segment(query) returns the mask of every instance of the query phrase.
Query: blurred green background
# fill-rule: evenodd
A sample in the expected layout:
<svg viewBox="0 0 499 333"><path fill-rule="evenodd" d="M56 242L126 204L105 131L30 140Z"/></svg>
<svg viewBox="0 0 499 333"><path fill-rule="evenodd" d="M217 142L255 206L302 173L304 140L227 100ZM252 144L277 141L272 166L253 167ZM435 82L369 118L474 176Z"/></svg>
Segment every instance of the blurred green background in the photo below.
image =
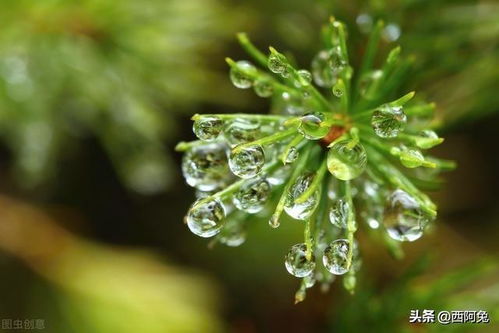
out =
<svg viewBox="0 0 499 333"><path fill-rule="evenodd" d="M497 257L499 248L499 131L499 5L497 1L437 0L306 1L302 0L121 0L20 0L0 2L0 303L0 319L43 319L46 332L435 332L447 331L498 332L495 325L409 325L409 309L461 310L480 309L488 311L493 321L499 319L499 281ZM361 56L371 21L381 18L392 28L386 30L380 53L399 42L405 55L413 57L415 65L405 86L436 102L440 133L447 139L435 155L457 160L459 169L446 175L444 188L432 194L441 207L437 225L420 241L403 246L408 254L401 262L390 257L381 245L360 234L360 251L364 259L356 294L351 297L338 284L324 294L316 286L303 303L292 305L298 281L287 274L282 260L289 247L301 238L301 225L286 222L276 232L263 223L255 223L249 227L248 241L236 249L220 245L208 250L206 241L191 234L181 221L194 196L183 180L178 167L181 156L172 151L176 141L193 139L190 118L191 113L266 112L267 102L231 86L223 58L247 59L235 41L234 33L245 30L262 49L270 45L293 53L304 68L318 49L320 28L331 14L347 23L353 61Z"/></svg>

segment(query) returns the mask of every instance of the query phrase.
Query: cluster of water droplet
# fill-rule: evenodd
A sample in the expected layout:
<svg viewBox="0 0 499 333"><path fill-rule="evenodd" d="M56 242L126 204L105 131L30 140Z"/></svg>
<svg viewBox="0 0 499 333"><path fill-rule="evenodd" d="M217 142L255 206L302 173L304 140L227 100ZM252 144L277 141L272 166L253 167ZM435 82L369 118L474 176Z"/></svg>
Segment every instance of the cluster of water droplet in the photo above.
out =
<svg viewBox="0 0 499 333"><path fill-rule="evenodd" d="M346 61L342 56L340 48L337 46L330 49L321 51L316 55L312 61L311 65L314 82L319 86L329 88L333 86L336 82L340 74L346 67L348 65Z"/></svg>
<svg viewBox="0 0 499 333"><path fill-rule="evenodd" d="M355 284L355 273L361 262L354 234L360 224L384 234L383 240L404 242L418 239L436 215L435 206L405 175L418 167L436 168L439 160L424 157L423 151L443 142L434 132L414 125L407 119L430 105L405 107L414 94L410 93L393 102L387 102L378 95L389 74L383 69L367 69L359 75L356 84L351 84L353 69L349 66L342 26L334 20L326 47L313 58L310 71L303 69L295 69L285 56L271 47L268 58L256 57L260 65L271 72L264 73L250 62L227 60L231 68L230 79L237 88L246 89L253 87L257 96L272 98L272 115L196 115L193 130L199 141L186 144L182 170L187 183L196 189L198 199L189 210L185 222L193 233L202 237L211 237L228 246L240 246L246 239L246 222L252 213L263 218L270 216L270 225L276 228L283 213L303 224L305 229L305 241L292 246L285 258L285 267L290 274L302 280L296 296L297 301L304 299L306 290L318 282L324 287L333 281L335 276L344 275L343 284L351 292ZM394 25L379 30L379 23L376 28L383 39L395 40L400 33ZM364 14L356 18L361 30L374 30L372 18ZM387 59L389 66L394 62L400 50L394 48ZM327 100L313 84L328 89L332 96Z"/></svg>
<svg viewBox="0 0 499 333"><path fill-rule="evenodd" d="M337 239L326 245L323 249L318 252L322 252L321 258L323 266L330 274L337 275L342 275L348 272L352 267L353 260L352 259L354 254L350 252L350 242L346 239ZM292 246L285 258L285 266L290 275L300 278L309 277L305 283L309 284L313 281L315 281L313 274L316 268L315 256L312 253L307 259L307 244L301 243Z"/></svg>

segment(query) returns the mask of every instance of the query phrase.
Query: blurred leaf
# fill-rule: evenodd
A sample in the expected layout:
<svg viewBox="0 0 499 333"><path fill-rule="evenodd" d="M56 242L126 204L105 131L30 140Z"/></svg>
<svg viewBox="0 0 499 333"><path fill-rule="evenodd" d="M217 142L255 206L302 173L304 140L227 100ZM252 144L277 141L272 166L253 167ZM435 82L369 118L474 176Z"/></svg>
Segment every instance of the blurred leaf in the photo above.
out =
<svg viewBox="0 0 499 333"><path fill-rule="evenodd" d="M217 0L155 0L137 1L85 0L76 2L68 0L33 1L20 0L3 2L0 6L0 19L3 23L0 33L0 135L13 152L19 179L25 186L37 185L56 174L58 156L77 149L76 140L89 135L98 137L113 162L122 181L131 188L142 193L153 193L164 189L171 181L169 174L170 159L163 151L164 140L175 134L175 115L184 109L216 97L217 89L204 89L208 85L216 87L219 79L206 56L219 49L221 40L233 32L234 18Z"/></svg>

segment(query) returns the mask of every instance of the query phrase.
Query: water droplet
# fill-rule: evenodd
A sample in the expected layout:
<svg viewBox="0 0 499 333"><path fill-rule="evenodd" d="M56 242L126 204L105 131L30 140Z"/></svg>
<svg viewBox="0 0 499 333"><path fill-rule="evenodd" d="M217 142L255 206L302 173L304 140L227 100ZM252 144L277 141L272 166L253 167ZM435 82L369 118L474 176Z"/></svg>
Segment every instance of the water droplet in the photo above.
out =
<svg viewBox="0 0 499 333"><path fill-rule="evenodd" d="M384 218L383 222L389 236L394 239L400 241L414 241L418 239L422 236L424 228L432 219L421 209L417 201L409 194L402 190L395 190L388 198L384 213Z"/></svg>
<svg viewBox="0 0 499 333"><path fill-rule="evenodd" d="M407 118L401 107L393 107L387 104L384 104L374 111L372 116L371 123L376 135L383 138L393 138L397 136L400 131L404 128L407 121Z"/></svg>
<svg viewBox="0 0 499 333"><path fill-rule="evenodd" d="M363 13L359 15L358 15L356 19L356 22L358 26L360 31L365 34L370 32L372 28L373 23L373 19L372 18L369 14Z"/></svg>
<svg viewBox="0 0 499 333"><path fill-rule="evenodd" d="M246 232L239 223L233 223L229 225L227 223L220 233L219 237L219 241L224 244L230 247L237 247L241 245L245 242L246 238Z"/></svg>
<svg viewBox="0 0 499 333"><path fill-rule="evenodd" d="M283 71L280 73L281 77L285 78L289 78L290 77L292 72L292 68L290 66L286 65Z"/></svg>
<svg viewBox="0 0 499 333"><path fill-rule="evenodd" d="M307 247L305 244L301 243L292 246L285 258L285 265L288 272L292 275L296 277L302 278L311 274L315 267L315 260L312 255L312 260L307 260L306 255Z"/></svg>
<svg viewBox="0 0 499 333"><path fill-rule="evenodd" d="M295 86L299 88L300 87L304 86L308 86L311 84L312 80L312 74L307 70L302 69L297 71L298 76L298 80L295 82Z"/></svg>
<svg viewBox="0 0 499 333"><path fill-rule="evenodd" d="M401 164L408 168L415 168L421 166L424 162L424 156L419 150L406 148L401 151L399 156Z"/></svg>
<svg viewBox="0 0 499 333"><path fill-rule="evenodd" d="M299 153L296 147L291 147L288 152L285 159L285 164L290 164L297 160Z"/></svg>
<svg viewBox="0 0 499 333"><path fill-rule="evenodd" d="M343 95L344 91L335 85L332 90L333 94L337 97L341 97Z"/></svg>
<svg viewBox="0 0 499 333"><path fill-rule="evenodd" d="M244 143L247 143L255 140L261 137L263 134L261 130L261 124L258 122L245 119L235 119L227 124L226 128L224 130L224 135L226 139L231 145L231 147Z"/></svg>
<svg viewBox="0 0 499 333"><path fill-rule="evenodd" d="M273 228L276 228L280 226L279 216L274 214L270 217L268 224Z"/></svg>
<svg viewBox="0 0 499 333"><path fill-rule="evenodd" d="M254 90L256 94L260 97L269 97L273 95L274 89L273 85L271 81L267 79L259 79L255 81L254 86Z"/></svg>
<svg viewBox="0 0 499 333"><path fill-rule="evenodd" d="M331 223L341 229L346 229L351 208L349 202L343 199L337 199L333 204L330 210L329 217Z"/></svg>
<svg viewBox="0 0 499 333"><path fill-rule="evenodd" d="M271 187L268 181L264 179L259 179L251 181L244 184L238 192L234 196L233 201L235 206L240 210L250 213L256 213L262 210L269 196L271 191Z"/></svg>
<svg viewBox="0 0 499 333"><path fill-rule="evenodd" d="M321 126L325 118L323 114L319 112L315 112L313 113L309 113L305 115L300 118L301 122L297 130L306 138L310 140L317 140L323 138L329 132L329 128L326 126Z"/></svg>
<svg viewBox="0 0 499 333"><path fill-rule="evenodd" d="M265 162L265 156L264 151L262 147L258 145L253 145L244 148L240 150L234 149L231 153L229 159L229 166L232 172L237 176L241 178L251 178L259 174L261 171Z"/></svg>
<svg viewBox="0 0 499 333"><path fill-rule="evenodd" d="M399 39L399 38L401 34L401 30L399 26L396 24L392 23L387 25L386 25L382 32L382 35L385 40L389 42L393 42Z"/></svg>
<svg viewBox="0 0 499 333"><path fill-rule="evenodd" d="M287 67L287 65L286 60L284 56L280 54L271 53L268 59L268 67L272 72L277 74L281 74L286 71Z"/></svg>
<svg viewBox="0 0 499 333"><path fill-rule="evenodd" d="M222 187L231 179L227 159L227 146L224 144L214 143L193 148L185 153L182 163L182 172L187 184L202 191L211 191Z"/></svg>
<svg viewBox="0 0 499 333"><path fill-rule="evenodd" d="M197 137L201 140L206 141L212 141L216 139L221 132L223 128L223 122L220 118L216 117L202 117L194 122L193 127L193 131Z"/></svg>
<svg viewBox="0 0 499 333"><path fill-rule="evenodd" d="M251 87L253 82L253 77L257 72L256 68L250 62L246 61L238 61L235 66L231 67L230 74L230 78L232 82L237 88L246 89Z"/></svg>
<svg viewBox="0 0 499 333"><path fill-rule="evenodd" d="M306 289L311 288L315 285L316 281L314 274L309 274L303 278L303 281Z"/></svg>
<svg viewBox="0 0 499 333"><path fill-rule="evenodd" d="M306 173L298 177L295 182L291 187L288 192L284 209L288 215L296 219L301 220L305 220L310 217L313 213L318 204L320 195L319 191L315 191L305 202L301 203L296 203L295 200L303 193L309 188L315 176L315 173Z"/></svg>
<svg viewBox="0 0 499 333"><path fill-rule="evenodd" d="M347 239L339 239L332 242L324 251L323 259L323 263L327 270L331 273L336 275L340 275L344 274L349 271L348 262L348 254L350 245Z"/></svg>
<svg viewBox="0 0 499 333"><path fill-rule="evenodd" d="M366 223L370 228L374 229L378 229L380 225L380 218L375 217L366 212L362 212L366 214L364 215L363 216L361 212L361 215L364 219Z"/></svg>
<svg viewBox="0 0 499 333"><path fill-rule="evenodd" d="M350 140L342 140L340 141L336 141L329 150L327 158L327 166L332 175L341 180L350 180L360 175L365 170L367 162L367 156L365 150L359 142L350 148L351 142Z"/></svg>
<svg viewBox="0 0 499 333"><path fill-rule="evenodd" d="M314 58L311 65L313 78L316 84L320 86L329 88L333 86L336 81L339 74L345 69L346 63L342 58L340 49L336 47L329 50L324 50L319 52Z"/></svg>
<svg viewBox="0 0 499 333"><path fill-rule="evenodd" d="M424 149L428 149L433 147L439 144L444 140L440 138L439 138L437 134L434 131L430 130L422 130L416 138L415 136L415 142L414 142L417 147Z"/></svg>
<svg viewBox="0 0 499 333"><path fill-rule="evenodd" d="M193 204L186 217L187 226L188 226L192 233L201 237L207 238L215 235L220 232L223 224L223 220L225 216L225 209L219 200L213 200L202 204L197 204L198 201Z"/></svg>

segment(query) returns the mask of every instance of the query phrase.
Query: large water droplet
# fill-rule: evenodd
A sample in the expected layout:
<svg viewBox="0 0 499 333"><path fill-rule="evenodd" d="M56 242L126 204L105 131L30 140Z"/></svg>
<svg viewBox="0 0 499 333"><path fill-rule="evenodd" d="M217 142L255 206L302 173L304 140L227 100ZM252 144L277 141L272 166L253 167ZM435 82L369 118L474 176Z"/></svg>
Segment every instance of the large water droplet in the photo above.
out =
<svg viewBox="0 0 499 333"><path fill-rule="evenodd" d="M259 174L261 171L265 162L265 156L264 151L262 147L258 145L251 145L240 150L234 149L231 153L229 159L229 166L232 172L237 176L241 178L251 178Z"/></svg>
<svg viewBox="0 0 499 333"><path fill-rule="evenodd" d="M256 213L262 210L269 196L271 191L271 187L268 181L264 179L257 179L257 180L246 182L241 188L234 196L233 201L235 206L239 209L245 211L249 213Z"/></svg>
<svg viewBox="0 0 499 333"><path fill-rule="evenodd" d="M299 153L296 147L291 147L287 153L287 154L284 161L286 165L294 162L295 161L296 161L299 156Z"/></svg>
<svg viewBox="0 0 499 333"><path fill-rule="evenodd" d="M222 204L217 200L213 200L205 203L199 204L195 202L189 211L186 217L187 226L188 226L192 233L201 237L207 238L215 235L220 232L223 224L223 220L225 216L225 210Z"/></svg>
<svg viewBox="0 0 499 333"><path fill-rule="evenodd" d="M312 255L311 260L307 260L306 255L307 247L305 244L301 243L292 246L285 258L285 265L288 272L292 275L296 277L302 278L311 274L315 267L315 260Z"/></svg>
<svg viewBox="0 0 499 333"><path fill-rule="evenodd" d="M315 112L313 113L309 113L305 115L300 118L301 122L297 130L306 138L312 140L317 140L323 138L329 132L329 128L326 126L321 126L325 118L323 114L319 112Z"/></svg>
<svg viewBox="0 0 499 333"><path fill-rule="evenodd" d="M274 73L281 74L287 70L287 65L286 60L284 56L280 54L271 53L268 59L268 68Z"/></svg>
<svg viewBox="0 0 499 333"><path fill-rule="evenodd" d="M224 131L224 135L226 139L231 145L233 147L239 144L253 141L261 137L263 134L261 130L261 126L260 122L243 119L236 119L228 123Z"/></svg>
<svg viewBox="0 0 499 333"><path fill-rule="evenodd" d="M420 207L417 201L409 194L402 190L395 190L388 198L384 213L384 218L383 222L389 236L394 239L400 241L414 241L418 239L422 236L424 228L432 219Z"/></svg>
<svg viewBox="0 0 499 333"><path fill-rule="evenodd" d="M295 83L295 86L299 88L299 87L308 86L311 84L312 78L312 74L307 70L301 69L303 70L298 70L297 73L298 77Z"/></svg>
<svg viewBox="0 0 499 333"><path fill-rule="evenodd" d="M260 97L269 97L273 95L274 89L273 85L271 81L267 79L259 79L255 81L254 86L254 90L256 94Z"/></svg>
<svg viewBox="0 0 499 333"><path fill-rule="evenodd" d="M227 159L227 146L224 144L215 143L193 148L185 153L182 163L182 170L184 178L189 185L203 191L211 191L222 187L231 179Z"/></svg>
<svg viewBox="0 0 499 333"><path fill-rule="evenodd" d="M256 75L256 69L250 62L246 61L238 61L235 65L231 67L230 74L230 78L232 82L237 88L246 89L251 87L253 82L253 76Z"/></svg>
<svg viewBox="0 0 499 333"><path fill-rule="evenodd" d="M329 217L331 223L341 229L346 229L351 208L349 202L343 199L337 199L333 204L330 210Z"/></svg>
<svg viewBox="0 0 499 333"><path fill-rule="evenodd" d="M383 138L392 138L397 136L399 132L403 130L407 121L407 118L401 107L394 107L387 104L381 106L373 112L371 123L374 130L377 135Z"/></svg>
<svg viewBox="0 0 499 333"><path fill-rule="evenodd" d="M318 204L320 195L319 191L315 191L305 202L301 203L296 203L296 199L309 188L316 174L310 173L306 173L298 177L295 182L291 187L288 192L284 209L288 215L296 219L301 220L305 220L310 217L313 213Z"/></svg>
<svg viewBox="0 0 499 333"><path fill-rule="evenodd" d="M194 122L193 127L193 131L197 137L201 140L206 141L212 141L216 139L221 132L223 128L223 122L220 118L216 117L202 117Z"/></svg>
<svg viewBox="0 0 499 333"><path fill-rule="evenodd" d="M314 58L311 65L313 78L316 84L322 87L332 87L336 81L339 74L345 69L346 63L342 58L340 49L336 47L329 50L324 50L319 52Z"/></svg>
<svg viewBox="0 0 499 333"><path fill-rule="evenodd" d="M350 180L360 175L365 170L367 162L367 156L365 150L362 145L358 143L351 147L351 140L342 140L334 143L333 145L329 150L327 158L327 166L332 175L341 180Z"/></svg>
<svg viewBox="0 0 499 333"><path fill-rule="evenodd" d="M349 271L348 262L348 254L350 245L347 239L339 239L334 241L324 250L323 259L323 263L327 270L331 273L336 275L340 275L344 274Z"/></svg>

